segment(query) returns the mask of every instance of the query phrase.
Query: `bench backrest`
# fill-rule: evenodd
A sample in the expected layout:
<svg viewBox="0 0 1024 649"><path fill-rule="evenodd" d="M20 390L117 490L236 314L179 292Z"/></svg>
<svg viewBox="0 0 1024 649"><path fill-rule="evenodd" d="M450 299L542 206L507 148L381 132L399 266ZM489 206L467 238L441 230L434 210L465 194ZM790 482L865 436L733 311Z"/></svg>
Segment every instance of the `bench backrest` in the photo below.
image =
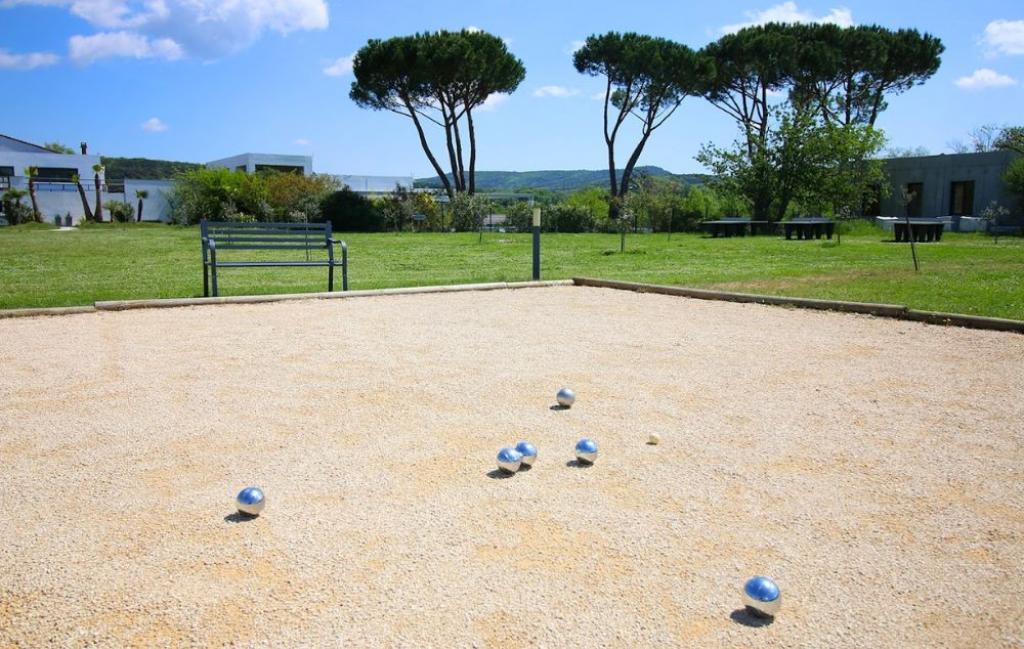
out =
<svg viewBox="0 0 1024 649"><path fill-rule="evenodd" d="M204 253L204 257L208 246L208 240L213 239L218 250L227 249L254 250L289 250L332 249L330 240L332 235L331 223L278 223L256 222L219 222L202 220L200 224Z"/></svg>

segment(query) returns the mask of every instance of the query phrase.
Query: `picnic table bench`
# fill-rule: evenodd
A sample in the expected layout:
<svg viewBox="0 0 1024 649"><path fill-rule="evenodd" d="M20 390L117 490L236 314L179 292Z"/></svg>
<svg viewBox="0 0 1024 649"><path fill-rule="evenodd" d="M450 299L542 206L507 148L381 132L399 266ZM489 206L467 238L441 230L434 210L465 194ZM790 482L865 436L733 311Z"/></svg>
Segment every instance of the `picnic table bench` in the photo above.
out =
<svg viewBox="0 0 1024 649"><path fill-rule="evenodd" d="M749 226L749 231L751 235L755 235L759 233L769 233L773 229L773 225L770 221L762 220L753 220L739 217L733 218L728 217L723 219L702 222L702 225L706 228L713 238L721 236L725 237L738 236L745 236Z"/></svg>
<svg viewBox="0 0 1024 649"><path fill-rule="evenodd" d="M798 240L820 239L824 235L830 240L834 234L835 222L829 219L818 217L809 217L805 218L796 218L783 222L784 233L785 239L790 240L795 233Z"/></svg>
<svg viewBox="0 0 1024 649"><path fill-rule="evenodd" d="M257 267L328 267L328 291L334 291L334 267L342 267L342 290L348 291L348 254L347 245L344 241L332 239L332 223L213 222L203 219L200 224L202 246L204 298L210 296L210 280L212 276L212 293L214 297L218 296L218 268ZM260 259L218 261L218 250L288 250L305 251L304 259L294 260L270 260ZM310 252L326 251L327 259L311 259ZM337 243L341 248L342 256L340 262L334 258L334 247Z"/></svg>
<svg viewBox="0 0 1024 649"><path fill-rule="evenodd" d="M944 229L945 221L937 218L916 217L908 219L904 218L896 220L893 224L895 242L909 242L912 235L916 242L924 242L941 241L942 234Z"/></svg>

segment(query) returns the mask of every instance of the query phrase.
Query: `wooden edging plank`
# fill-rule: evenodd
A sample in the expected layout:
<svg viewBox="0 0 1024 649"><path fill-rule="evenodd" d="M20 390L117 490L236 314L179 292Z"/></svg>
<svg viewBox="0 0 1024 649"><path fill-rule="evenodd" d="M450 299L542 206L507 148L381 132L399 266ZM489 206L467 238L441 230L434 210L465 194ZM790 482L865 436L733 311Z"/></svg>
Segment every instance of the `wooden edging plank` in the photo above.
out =
<svg viewBox="0 0 1024 649"><path fill-rule="evenodd" d="M572 281L578 286L588 286L687 297L700 299L762 304L866 314L890 318L924 322L934 324L979 329L1024 333L1024 321L980 316L913 310L903 305L880 304L738 293L712 290L575 277Z"/></svg>
<svg viewBox="0 0 1024 649"><path fill-rule="evenodd" d="M336 292L289 294L236 296L209 298L183 298L143 300L106 301L94 303L97 310L114 311L147 308L166 308L192 306L238 304L256 304L300 300L329 299L346 299L362 297L496 290L574 285L570 279L533 282L506 282L474 284L409 287Z"/></svg>
<svg viewBox="0 0 1024 649"><path fill-rule="evenodd" d="M61 307L29 308L0 310L0 319L26 317L47 316L64 315L95 312L97 309L93 306L74 306L72 307Z"/></svg>

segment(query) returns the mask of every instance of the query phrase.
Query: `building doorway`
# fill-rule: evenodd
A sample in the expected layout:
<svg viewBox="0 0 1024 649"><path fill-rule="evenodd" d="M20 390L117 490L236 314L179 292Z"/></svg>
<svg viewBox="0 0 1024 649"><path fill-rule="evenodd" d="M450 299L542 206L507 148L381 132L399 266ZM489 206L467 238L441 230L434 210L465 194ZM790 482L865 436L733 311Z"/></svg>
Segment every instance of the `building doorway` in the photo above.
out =
<svg viewBox="0 0 1024 649"><path fill-rule="evenodd" d="M957 216L973 216L974 188L974 181L957 181L951 183L950 190L950 209L949 214Z"/></svg>

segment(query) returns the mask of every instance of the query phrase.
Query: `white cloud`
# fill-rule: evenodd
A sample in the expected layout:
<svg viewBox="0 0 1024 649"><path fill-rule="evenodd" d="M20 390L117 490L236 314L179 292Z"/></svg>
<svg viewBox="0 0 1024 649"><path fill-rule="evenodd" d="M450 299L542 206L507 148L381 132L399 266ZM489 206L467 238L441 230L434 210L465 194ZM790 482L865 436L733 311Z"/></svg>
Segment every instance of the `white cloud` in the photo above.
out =
<svg viewBox="0 0 1024 649"><path fill-rule="evenodd" d="M591 95L592 100L604 102L606 98L606 91L601 91Z"/></svg>
<svg viewBox="0 0 1024 649"><path fill-rule="evenodd" d="M506 102L509 98L509 94L493 93L478 107L477 110L486 111L494 110Z"/></svg>
<svg viewBox="0 0 1024 649"><path fill-rule="evenodd" d="M800 10L796 2L787 1L762 11L746 11L747 22L725 25L719 30L723 33L734 33L743 28L772 22L789 23L830 23L846 27L854 25L851 11L845 7L831 8L827 14L820 16L815 16L812 12Z"/></svg>
<svg viewBox="0 0 1024 649"><path fill-rule="evenodd" d="M149 132L165 132L169 127L157 117L152 117L141 124L142 129Z"/></svg>
<svg viewBox="0 0 1024 649"><path fill-rule="evenodd" d="M567 46L566 51L570 56L575 54L579 50L585 46L585 40L574 40Z"/></svg>
<svg viewBox="0 0 1024 649"><path fill-rule="evenodd" d="M963 89L974 90L986 88L1003 87L1016 85L1018 82L1008 75L1002 74L987 68L977 69L972 75L958 78L954 84Z"/></svg>
<svg viewBox="0 0 1024 649"><path fill-rule="evenodd" d="M160 58L168 60L175 60L182 57L183 51L179 44L168 38L163 38L152 40L135 32L120 31L118 32L102 32L88 36L72 36L69 40L69 58L78 65L88 65L100 59L112 57L151 58Z"/></svg>
<svg viewBox="0 0 1024 649"><path fill-rule="evenodd" d="M125 51L129 54L112 53L108 56L138 56L140 38L149 43L154 56L166 58L193 56L203 59L213 59L239 51L251 45L269 31L285 35L294 31L323 29L329 26L327 0L0 0L0 8L21 5L40 5L61 7L99 30L97 34L75 37L86 39L102 35L110 46L112 41L107 32L132 34L135 45L128 46L124 37L115 52ZM89 58L86 54L79 61L92 61L103 56ZM168 51L169 43L174 43L176 47ZM175 57L167 55L176 51Z"/></svg>
<svg viewBox="0 0 1024 649"><path fill-rule="evenodd" d="M323 69L323 73L328 76L338 77L347 75L352 72L355 53L351 55L342 57L339 58Z"/></svg>
<svg viewBox="0 0 1024 649"><path fill-rule="evenodd" d="M466 27L465 26L465 31L472 33L478 33L483 31L482 29L476 26L471 25Z"/></svg>
<svg viewBox="0 0 1024 649"><path fill-rule="evenodd" d="M987 47L990 54L1020 55L1024 54L1024 20L1017 20L1013 21L1000 19L990 22L986 27L982 41Z"/></svg>
<svg viewBox="0 0 1024 649"><path fill-rule="evenodd" d="M562 86L548 85L537 88L533 94L536 97L548 97L565 98L577 95L580 92L576 89L569 88Z"/></svg>
<svg viewBox="0 0 1024 649"><path fill-rule="evenodd" d="M0 48L0 69L19 70L30 70L38 67L42 67L52 65L59 61L59 57L55 54L47 52L36 52L21 54L11 53L4 49Z"/></svg>
<svg viewBox="0 0 1024 649"><path fill-rule="evenodd" d="M294 144L300 146L304 147L308 147L311 143L309 139L303 138L299 138L295 140L294 139Z"/></svg>

